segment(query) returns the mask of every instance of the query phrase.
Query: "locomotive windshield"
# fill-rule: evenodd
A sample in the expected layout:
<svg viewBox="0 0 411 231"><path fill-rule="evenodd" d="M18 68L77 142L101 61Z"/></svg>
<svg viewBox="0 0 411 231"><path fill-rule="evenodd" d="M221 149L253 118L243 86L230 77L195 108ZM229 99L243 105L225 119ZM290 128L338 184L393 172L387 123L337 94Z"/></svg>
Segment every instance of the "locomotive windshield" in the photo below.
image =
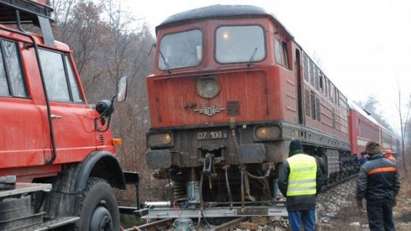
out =
<svg viewBox="0 0 411 231"><path fill-rule="evenodd" d="M262 27L258 26L222 26L217 29L216 36L216 58L218 62L223 63L249 62L253 62L260 61L265 58L265 46L264 33Z"/></svg>
<svg viewBox="0 0 411 231"><path fill-rule="evenodd" d="M160 45L159 64L159 68L162 70L167 70L177 68L187 67L194 66L198 65L201 61L202 57L202 32L199 30L191 30L188 31L170 34L164 36L161 41Z"/></svg>

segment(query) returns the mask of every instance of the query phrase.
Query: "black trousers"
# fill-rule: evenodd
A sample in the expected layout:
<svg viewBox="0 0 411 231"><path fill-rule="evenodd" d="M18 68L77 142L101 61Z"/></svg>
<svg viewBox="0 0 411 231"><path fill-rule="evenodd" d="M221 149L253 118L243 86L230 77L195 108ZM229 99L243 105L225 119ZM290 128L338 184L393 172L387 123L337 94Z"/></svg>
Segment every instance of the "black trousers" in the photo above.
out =
<svg viewBox="0 0 411 231"><path fill-rule="evenodd" d="M393 209L393 202L371 202L367 201L367 211L370 231L395 231L395 227L394 225L392 207Z"/></svg>

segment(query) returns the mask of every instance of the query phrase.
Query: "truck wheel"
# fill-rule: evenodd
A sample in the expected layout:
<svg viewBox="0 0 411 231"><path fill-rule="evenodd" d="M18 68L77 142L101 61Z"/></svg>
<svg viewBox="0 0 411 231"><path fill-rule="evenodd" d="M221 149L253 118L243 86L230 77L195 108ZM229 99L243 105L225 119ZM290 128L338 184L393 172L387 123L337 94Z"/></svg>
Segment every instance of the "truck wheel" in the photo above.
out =
<svg viewBox="0 0 411 231"><path fill-rule="evenodd" d="M81 209L79 214L80 218L79 222L78 227L80 231L120 231L120 219L117 201L116 200L113 194L112 187L104 180L100 178L91 177L88 181L87 187L84 193L84 196L81 202Z"/></svg>

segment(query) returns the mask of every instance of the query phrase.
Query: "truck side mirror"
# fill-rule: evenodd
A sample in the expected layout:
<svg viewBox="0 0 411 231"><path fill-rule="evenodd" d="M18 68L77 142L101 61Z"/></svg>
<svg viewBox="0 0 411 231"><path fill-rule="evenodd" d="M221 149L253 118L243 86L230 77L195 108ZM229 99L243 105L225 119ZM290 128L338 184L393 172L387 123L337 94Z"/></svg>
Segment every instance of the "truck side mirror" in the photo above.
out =
<svg viewBox="0 0 411 231"><path fill-rule="evenodd" d="M123 76L118 82L117 87L117 92L116 96L117 102L122 102L126 100L127 96L127 81L128 77L127 76Z"/></svg>
<svg viewBox="0 0 411 231"><path fill-rule="evenodd" d="M114 112L114 108L112 102L113 101L107 100L102 100L97 103L95 108L98 113L102 116L105 117L109 117Z"/></svg>

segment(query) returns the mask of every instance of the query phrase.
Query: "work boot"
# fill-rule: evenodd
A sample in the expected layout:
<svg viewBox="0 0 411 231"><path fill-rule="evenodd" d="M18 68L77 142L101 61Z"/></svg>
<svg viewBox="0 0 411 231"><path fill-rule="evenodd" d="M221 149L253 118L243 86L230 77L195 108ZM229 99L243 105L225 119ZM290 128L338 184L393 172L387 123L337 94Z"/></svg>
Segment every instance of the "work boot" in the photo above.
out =
<svg viewBox="0 0 411 231"><path fill-rule="evenodd" d="M15 189L16 183L16 176L0 176L0 190L10 190Z"/></svg>

